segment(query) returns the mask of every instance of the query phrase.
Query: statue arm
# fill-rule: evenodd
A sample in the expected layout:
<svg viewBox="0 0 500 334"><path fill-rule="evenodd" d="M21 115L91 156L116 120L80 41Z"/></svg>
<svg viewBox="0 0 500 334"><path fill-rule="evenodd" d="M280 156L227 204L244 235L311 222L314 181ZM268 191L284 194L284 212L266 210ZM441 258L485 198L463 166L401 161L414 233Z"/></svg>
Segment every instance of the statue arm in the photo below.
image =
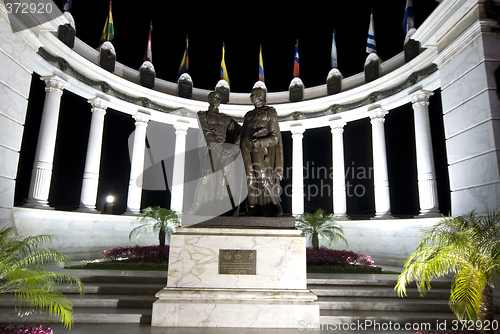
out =
<svg viewBox="0 0 500 334"><path fill-rule="evenodd" d="M268 147L277 145L279 141L279 135L280 131L279 126L278 119L276 111L273 108L270 112L268 127L269 132L267 136L260 138L259 137L256 141L257 145L260 145L264 147Z"/></svg>

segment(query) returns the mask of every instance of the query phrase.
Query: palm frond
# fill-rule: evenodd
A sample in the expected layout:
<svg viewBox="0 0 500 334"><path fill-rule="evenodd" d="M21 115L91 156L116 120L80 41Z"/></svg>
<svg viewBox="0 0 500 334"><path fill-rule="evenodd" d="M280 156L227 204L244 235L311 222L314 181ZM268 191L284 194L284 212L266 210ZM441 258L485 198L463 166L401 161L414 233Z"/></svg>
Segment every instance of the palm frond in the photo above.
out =
<svg viewBox="0 0 500 334"><path fill-rule="evenodd" d="M488 281L474 268L470 266L464 266L455 277L452 287L452 292L450 298L450 306L452 310L457 316L460 319L465 319L465 315L469 319L476 320L478 311L482 296L482 292Z"/></svg>
<svg viewBox="0 0 500 334"><path fill-rule="evenodd" d="M20 289L15 293L15 297L18 304L18 310L21 315L23 312L23 302L26 303L28 308L27 313L31 313L35 309L47 310L50 315L59 318L66 328L71 329L73 313L73 308L71 303L59 292L52 292L47 290L27 289L24 290Z"/></svg>

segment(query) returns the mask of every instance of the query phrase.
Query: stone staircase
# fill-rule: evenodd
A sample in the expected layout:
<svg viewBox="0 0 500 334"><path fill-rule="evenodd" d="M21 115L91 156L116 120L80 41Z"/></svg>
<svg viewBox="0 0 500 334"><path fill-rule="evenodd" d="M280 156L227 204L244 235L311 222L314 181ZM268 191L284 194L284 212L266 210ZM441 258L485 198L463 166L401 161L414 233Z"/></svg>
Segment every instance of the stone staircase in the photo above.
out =
<svg viewBox="0 0 500 334"><path fill-rule="evenodd" d="M318 296L318 303L320 307L320 323L335 326L354 323L369 324L396 323L401 325L410 324L423 328L422 323L430 323L434 330L437 323L447 323L447 327L451 327L451 321L457 319L448 305L450 293L451 279L433 280L432 289L422 298L414 284L407 287L407 298L399 298L394 289L397 279L397 275L340 275L330 276L334 279L322 274L308 279L308 288Z"/></svg>
<svg viewBox="0 0 500 334"><path fill-rule="evenodd" d="M448 328L456 318L448 306L451 279L433 280L432 289L425 298L421 298L415 285L408 287L408 298L399 298L394 290L397 275L351 275L311 274L308 279L308 288L317 295L320 308L320 324L336 325L372 321L380 324L389 322L403 324L431 323L434 330L437 320L441 323L447 320ZM73 303L75 323L136 323L151 324L152 303L156 300L155 294L166 285L166 277L114 276L80 276L85 286L86 293L82 298L75 289L67 288L59 290ZM0 323L54 323L53 319L45 314L33 314L26 317L19 317L14 307L12 296L0 295Z"/></svg>
<svg viewBox="0 0 500 334"><path fill-rule="evenodd" d="M85 293L82 298L76 288L64 288L59 290L72 302L74 310L74 323L142 323L151 324L152 303L156 300L155 294L166 285L166 273L164 277L118 276L80 276L85 288ZM19 317L12 297L8 295L0 295L0 323L54 323L53 318L46 314L32 314L26 317Z"/></svg>

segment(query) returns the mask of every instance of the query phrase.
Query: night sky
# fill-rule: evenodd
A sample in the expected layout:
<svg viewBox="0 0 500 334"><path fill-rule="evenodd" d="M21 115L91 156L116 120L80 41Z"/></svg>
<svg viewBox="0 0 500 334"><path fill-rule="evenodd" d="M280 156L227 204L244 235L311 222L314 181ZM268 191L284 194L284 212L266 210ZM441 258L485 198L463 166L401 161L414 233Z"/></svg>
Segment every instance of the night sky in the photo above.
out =
<svg viewBox="0 0 500 334"><path fill-rule="evenodd" d="M370 13L373 9L378 54L384 62L402 51L404 38L402 23L406 0L366 1L329 1L316 5L305 2L291 2L279 5L263 2L234 3L224 7L221 2L163 2L145 3L116 0L112 3L116 38L112 42L117 52L117 61L136 69L142 64L151 19L153 23L152 43L153 59L157 77L169 81L175 81L185 46L185 36L189 35L189 71L195 87L213 90L218 81L223 41L226 46L226 64L233 92L249 92L258 77L259 45L262 43L266 85L270 92L287 90L293 75L293 61L295 41L299 40L301 78L307 88L324 84L329 71L332 33L335 28L339 68L345 78L361 72L366 58L365 47ZM66 90L62 98L51 191L49 199L50 204L58 209L71 210L78 207L91 117L90 104ZM418 213L418 204L412 107L408 104L390 112L385 123L392 206L392 213L400 216L409 216ZM127 141L134 128L134 121L130 116L108 108L105 120L98 199L100 204L109 193L116 197L114 214L125 212L130 164ZM356 173L373 166L371 147L371 126L368 118L347 124L345 128L344 141L346 171L356 171L345 176L352 191L359 191L347 198L348 212L353 218L374 214L373 178ZM27 197L44 98L44 84L34 72L19 166L15 200L18 205ZM446 214L450 209L449 188L444 140L440 94L437 90L429 103L441 211ZM103 0L89 2L74 0L72 14L76 23L77 37L97 49L108 11L109 1ZM331 170L331 135L329 127L307 130L304 134L304 163L312 171ZM306 193L311 195L305 202L305 210L311 212L320 207L332 213L331 178L320 173L305 178ZM170 207L169 191L143 191L142 207L157 205ZM439 3L431 0L414 0L415 23L417 28ZM285 167L291 166L291 134L283 131ZM284 194L282 198L284 211L291 212L291 198ZM291 173L285 175L282 185L284 189L291 183ZM195 130L189 130L188 139L198 135ZM320 191L315 197L313 191Z"/></svg>

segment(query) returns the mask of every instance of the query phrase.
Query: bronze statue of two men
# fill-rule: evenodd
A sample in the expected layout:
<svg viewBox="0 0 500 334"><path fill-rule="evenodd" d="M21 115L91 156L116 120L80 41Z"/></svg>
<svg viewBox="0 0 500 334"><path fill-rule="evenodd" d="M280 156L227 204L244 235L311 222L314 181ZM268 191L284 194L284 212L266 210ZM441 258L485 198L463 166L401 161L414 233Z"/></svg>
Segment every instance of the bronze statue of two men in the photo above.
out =
<svg viewBox="0 0 500 334"><path fill-rule="evenodd" d="M222 171L222 177L218 185L206 186L204 190L198 189L191 212L200 208L200 203L215 203L217 198L223 196L229 197L232 207L228 215L238 215L238 206L243 199L237 198L240 191L231 188L238 184L238 175L227 168L237 155L241 154L243 161L245 176L239 176L246 179L247 197L247 212L242 214L248 216L280 217L283 213L280 202L281 187L280 182L283 176L283 145L276 110L272 107L266 105L266 90L257 86L251 91L250 99L255 108L245 114L243 125L241 126L229 116L219 112L221 97L216 91L208 95L209 109L198 113L199 124L205 140L207 149L205 150L202 176L208 179L208 175L217 171ZM206 182L202 178L200 185Z"/></svg>

